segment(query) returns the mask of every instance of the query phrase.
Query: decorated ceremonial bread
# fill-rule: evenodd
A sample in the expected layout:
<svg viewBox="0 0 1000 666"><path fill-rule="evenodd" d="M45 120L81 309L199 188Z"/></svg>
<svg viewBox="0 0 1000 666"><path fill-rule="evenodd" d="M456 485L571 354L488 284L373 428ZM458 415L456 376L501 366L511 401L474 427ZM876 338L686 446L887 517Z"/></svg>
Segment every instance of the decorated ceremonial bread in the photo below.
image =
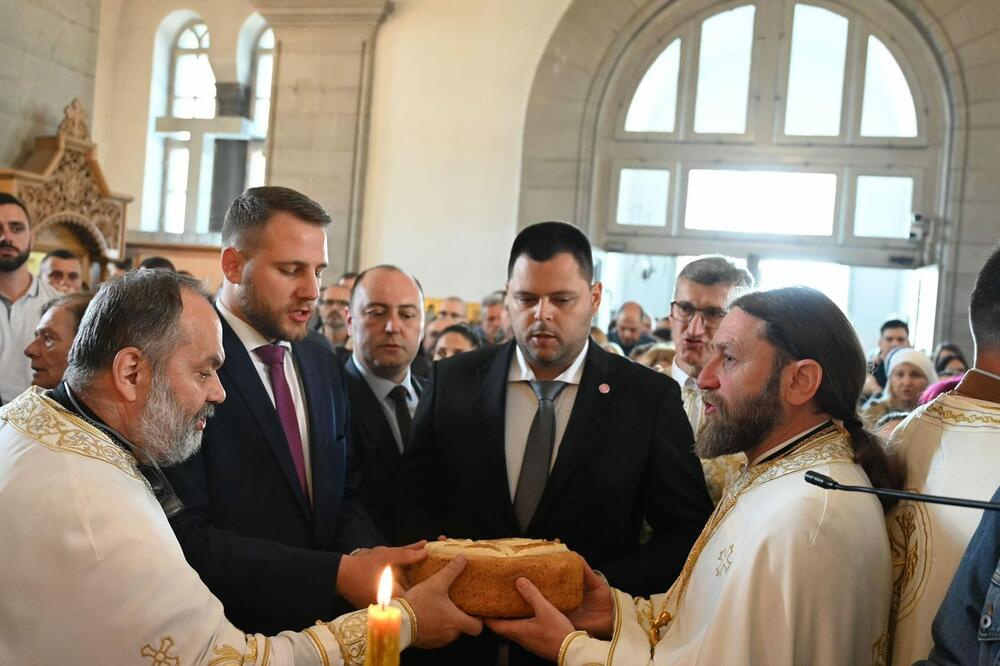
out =
<svg viewBox="0 0 1000 666"><path fill-rule="evenodd" d="M462 611L475 616L511 618L530 617L534 614L515 587L515 582L520 576L529 579L550 603L563 612L574 610L581 605L583 596L583 559L563 544L550 541L520 538L488 540L447 539L427 544L428 557L411 568L411 583L416 584L430 577L458 555L467 557L467 566L450 587L449 596Z"/></svg>

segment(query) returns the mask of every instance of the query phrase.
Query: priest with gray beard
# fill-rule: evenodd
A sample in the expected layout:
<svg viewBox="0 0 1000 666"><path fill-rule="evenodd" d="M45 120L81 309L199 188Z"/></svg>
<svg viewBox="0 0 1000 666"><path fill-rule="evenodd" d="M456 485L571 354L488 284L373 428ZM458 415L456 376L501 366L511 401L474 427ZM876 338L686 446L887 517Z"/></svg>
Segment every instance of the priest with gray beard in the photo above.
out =
<svg viewBox="0 0 1000 666"><path fill-rule="evenodd" d="M744 452L749 463L725 493L692 550L678 579L665 593L637 599L610 587L588 568L583 607L565 616L550 605L524 577L516 585L536 614L528 620L486 620L490 629L561 665L608 664L618 666L682 664L700 666L743 664L840 666L884 661L892 583L890 550L883 515L884 507L871 495L828 492L802 482L805 472L811 469L847 484L899 487L899 477L876 438L865 430L855 411L865 376L865 358L852 325L830 299L816 290L797 287L748 294L735 301L714 337L711 358L697 378L705 401L705 424L695 447L700 458Z"/></svg>

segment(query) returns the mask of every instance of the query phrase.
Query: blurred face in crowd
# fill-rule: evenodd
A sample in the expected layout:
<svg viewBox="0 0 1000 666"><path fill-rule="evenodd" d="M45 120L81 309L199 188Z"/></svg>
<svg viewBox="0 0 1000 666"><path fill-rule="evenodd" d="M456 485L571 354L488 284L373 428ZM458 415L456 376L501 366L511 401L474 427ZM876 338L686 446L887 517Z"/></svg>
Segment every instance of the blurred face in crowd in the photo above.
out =
<svg viewBox="0 0 1000 666"><path fill-rule="evenodd" d="M563 252L546 261L537 262L524 255L517 258L512 268L507 290L507 305L511 323L518 346L541 381L553 379L569 366L581 351L589 336L592 318L596 313L601 301L602 287L599 282L591 285L581 273L580 266L571 253Z"/></svg>
<svg viewBox="0 0 1000 666"><path fill-rule="evenodd" d="M894 367L889 379L889 388L893 398L903 405L914 406L922 393L928 386L928 379L915 365L908 363L898 363Z"/></svg>
<svg viewBox="0 0 1000 666"><path fill-rule="evenodd" d="M939 378L943 378L955 376L966 372L968 369L965 363L959 357L951 357L947 362L941 372L938 373Z"/></svg>
<svg viewBox="0 0 1000 666"><path fill-rule="evenodd" d="M426 324L422 345L425 354L431 354L439 337L444 329L451 325L450 321L442 319L436 319Z"/></svg>
<svg viewBox="0 0 1000 666"><path fill-rule="evenodd" d="M332 285L323 290L319 303L319 314L324 326L331 328L340 328L346 326L347 311L350 305L350 291L346 286Z"/></svg>
<svg viewBox="0 0 1000 666"><path fill-rule="evenodd" d="M74 293L83 290L82 269L81 261L74 258L67 259L50 256L43 263L40 269L40 275L47 280L54 288L63 293Z"/></svg>
<svg viewBox="0 0 1000 666"><path fill-rule="evenodd" d="M327 264L326 234L322 226L311 224L285 212L276 212L257 233L256 242L243 251L230 247L223 251L223 270L228 281L237 285L236 293L241 316L266 338L296 341L304 339L308 333L308 324L319 296L319 280Z"/></svg>
<svg viewBox="0 0 1000 666"><path fill-rule="evenodd" d="M67 366L68 354L77 330L77 319L67 307L52 307L45 312L36 328L33 341L25 348L24 353L30 360L33 373L32 384L48 389L55 388L62 379Z"/></svg>
<svg viewBox="0 0 1000 666"><path fill-rule="evenodd" d="M462 300L452 298L448 298L443 301L440 306L435 320L445 320L449 325L467 322L466 306Z"/></svg>
<svg viewBox="0 0 1000 666"><path fill-rule="evenodd" d="M883 360L891 350L898 348L911 346L908 337L907 329L900 327L895 328L888 328L883 331L879 343L879 347L881 354Z"/></svg>
<svg viewBox="0 0 1000 666"><path fill-rule="evenodd" d="M623 346L633 346L639 342L643 329L642 309L634 303L626 303L622 305L616 318L616 328L617 336Z"/></svg>
<svg viewBox="0 0 1000 666"><path fill-rule="evenodd" d="M21 207L15 204L1 204L0 209L0 272L11 273L21 268L28 259L32 246L30 229L27 215Z"/></svg>
<svg viewBox="0 0 1000 666"><path fill-rule="evenodd" d="M725 308L731 285L723 283L712 285L705 285L683 278L678 280L675 291L674 302L671 307L670 322L671 338L675 344L676 352L674 360L683 371L692 377L697 377L711 355L710 347L717 329L726 313Z"/></svg>
<svg viewBox="0 0 1000 666"><path fill-rule="evenodd" d="M451 357L474 349L473 344L464 335L454 332L449 332L439 337L434 348L433 360L438 360Z"/></svg>
<svg viewBox="0 0 1000 666"><path fill-rule="evenodd" d="M760 445L780 421L782 414L781 385L781 369L775 367L776 350L762 335L763 322L736 308L725 317L714 337L706 362L698 376L698 385L702 390L705 407L704 422L695 445L695 450L699 457L708 458L750 450Z"/></svg>
<svg viewBox="0 0 1000 666"><path fill-rule="evenodd" d="M392 269L376 269L368 272L356 287L348 321L354 341L354 348L367 368L377 376L398 383L404 379L407 371L418 351L424 323L424 313L421 293L415 281L407 274Z"/></svg>
<svg viewBox="0 0 1000 666"><path fill-rule="evenodd" d="M483 310L480 324L487 342L487 344L493 343L500 339L503 335L502 331L506 328L506 320L507 314L503 303L486 306Z"/></svg>
<svg viewBox="0 0 1000 666"><path fill-rule="evenodd" d="M198 450L208 418L214 413L214 405L223 402L226 396L217 374L224 360L221 324L211 304L199 295L183 290L182 295L183 308L179 323L183 333L184 343L169 357L161 371L153 376L139 417L136 421L137 439L157 462L166 465L181 463Z"/></svg>

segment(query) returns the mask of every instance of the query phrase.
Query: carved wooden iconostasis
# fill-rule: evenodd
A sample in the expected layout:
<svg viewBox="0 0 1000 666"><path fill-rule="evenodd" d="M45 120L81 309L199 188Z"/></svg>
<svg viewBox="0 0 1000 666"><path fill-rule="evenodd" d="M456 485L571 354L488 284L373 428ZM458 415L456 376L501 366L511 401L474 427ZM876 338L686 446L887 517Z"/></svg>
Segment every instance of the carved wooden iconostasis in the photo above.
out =
<svg viewBox="0 0 1000 666"><path fill-rule="evenodd" d="M111 193L96 159L96 144L91 141L85 112L79 99L74 99L64 111L65 116L55 136L37 137L32 155L18 168L0 169L0 190L14 195L23 202L30 216L34 239L33 250L42 253L64 247L81 257L85 275L92 284L106 277L108 262L124 258L125 244L126 207L133 197Z"/></svg>

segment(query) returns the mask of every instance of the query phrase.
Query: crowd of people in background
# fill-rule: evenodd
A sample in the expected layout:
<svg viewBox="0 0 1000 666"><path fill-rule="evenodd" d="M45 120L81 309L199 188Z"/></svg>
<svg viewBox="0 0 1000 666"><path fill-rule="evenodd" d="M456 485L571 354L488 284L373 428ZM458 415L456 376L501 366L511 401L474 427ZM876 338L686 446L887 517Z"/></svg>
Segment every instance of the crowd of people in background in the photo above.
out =
<svg viewBox="0 0 1000 666"><path fill-rule="evenodd" d="M267 187L250 190L233 201L223 228L222 287L213 295L163 256L114 265L106 286L67 248L49 251L33 276L26 265L33 246L29 211L13 195L0 195L0 404L8 421L28 407L74 415L96 426L156 472L149 483L182 550L157 561L191 585L202 612L230 638L237 624L250 644L372 603L371 581L381 568L422 558L421 541L441 533L478 539L516 535L564 539L605 577L587 571L587 617L556 612L526 586L518 587L537 613L531 624L488 621L486 636L463 637L440 651L414 654L409 663L535 663L537 656L562 663L640 663L658 650L687 663L765 662L779 644L777 663L851 663L862 654L960 664L980 649L974 619L992 623L998 535L972 517L929 511L919 520L936 525L914 541L914 505L836 499L819 507L801 483L773 482L791 469L835 470L854 483L988 498L1000 482L1000 470L989 444L1000 428L1000 250L989 257L971 296L974 363L954 343L940 343L932 355L914 347L906 319L888 318L868 359L846 317L825 295L805 287L757 292L754 276L725 256L699 256L679 271L667 312L650 313L634 300L618 303L606 331L592 325L603 296L585 235L566 223L540 223L520 232L511 250L507 284L472 307L458 295L429 300L419 280L400 266L384 264L326 279L326 212L292 189ZM165 344L177 337L134 320L103 342L115 315L157 320L160 297L174 309L160 324L204 328L205 336L184 353L202 353L198 399L186 404L166 387ZM421 587L399 591L417 644L437 648L484 625L429 596L438 587ZM786 637L772 632L770 648L734 626L786 593L767 566L776 557L789 585L806 590L795 598ZM612 641L607 609L631 605L624 637ZM115 417L87 406L101 391L124 404ZM890 547L906 554L904 571L889 580ZM732 571L735 542L745 563ZM291 649L309 645L288 633ZM337 622L323 625L341 641ZM179 571L190 565L202 582Z"/></svg>

